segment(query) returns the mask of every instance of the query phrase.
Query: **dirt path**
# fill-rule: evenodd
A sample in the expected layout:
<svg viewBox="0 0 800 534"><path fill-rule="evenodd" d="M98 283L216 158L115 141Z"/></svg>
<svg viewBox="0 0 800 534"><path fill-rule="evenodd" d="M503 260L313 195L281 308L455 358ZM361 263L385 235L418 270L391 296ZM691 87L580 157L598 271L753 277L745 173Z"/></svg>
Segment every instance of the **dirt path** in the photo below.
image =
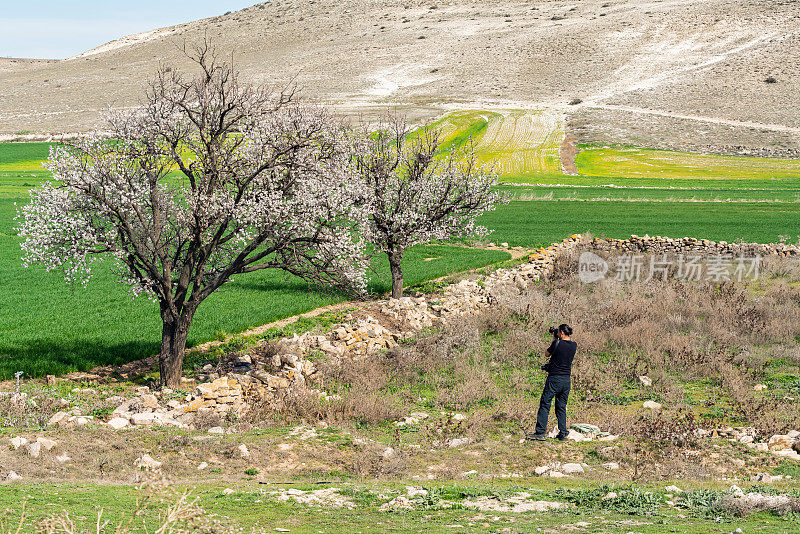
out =
<svg viewBox="0 0 800 534"><path fill-rule="evenodd" d="M622 105L602 104L585 104L584 107L596 109L604 109L608 110L660 116L665 117L691 120L716 124L748 128L765 129L775 131L794 133L800 133L800 127L794 127L776 124L768 124L753 122L714 118L688 114L684 114Z"/></svg>

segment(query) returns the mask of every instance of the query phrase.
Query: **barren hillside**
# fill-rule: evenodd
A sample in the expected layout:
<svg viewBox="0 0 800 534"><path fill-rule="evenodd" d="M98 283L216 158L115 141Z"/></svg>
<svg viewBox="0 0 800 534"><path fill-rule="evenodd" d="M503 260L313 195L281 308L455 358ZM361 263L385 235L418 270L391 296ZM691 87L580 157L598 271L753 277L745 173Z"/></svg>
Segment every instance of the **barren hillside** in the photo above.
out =
<svg viewBox="0 0 800 534"><path fill-rule="evenodd" d="M343 113L368 115L389 105L408 109L413 117L431 116L452 108L553 108L571 116L570 124L582 140L598 140L733 152L793 154L800 146L800 113L797 106L800 83L800 3L784 0L733 2L726 0L586 0L578 2L486 0L437 3L433 0L275 0L230 14L123 38L61 62L5 62L0 65L0 134L11 135L24 131L52 134L86 131L96 125L105 107L134 105L159 62L188 66L178 47L210 36L221 51L231 54L241 71L253 81L282 85L295 80L305 96L334 103Z"/></svg>

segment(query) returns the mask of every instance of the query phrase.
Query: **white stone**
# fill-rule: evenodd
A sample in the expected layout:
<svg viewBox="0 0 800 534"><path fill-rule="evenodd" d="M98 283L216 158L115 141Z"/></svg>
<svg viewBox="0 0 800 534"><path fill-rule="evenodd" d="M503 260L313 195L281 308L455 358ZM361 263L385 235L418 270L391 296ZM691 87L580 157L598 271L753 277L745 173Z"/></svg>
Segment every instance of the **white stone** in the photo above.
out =
<svg viewBox="0 0 800 534"><path fill-rule="evenodd" d="M548 474L549 477L554 478L562 478L566 476L564 473L557 471L550 471Z"/></svg>
<svg viewBox="0 0 800 534"><path fill-rule="evenodd" d="M129 425L129 422L127 418L119 417L115 417L108 421L107 425L115 430L119 430Z"/></svg>
<svg viewBox="0 0 800 534"><path fill-rule="evenodd" d="M238 447L239 455L240 453L241 458L246 459L250 457L250 453L246 445L241 443Z"/></svg>
<svg viewBox="0 0 800 534"><path fill-rule="evenodd" d="M11 445L15 448L13 449L18 449L28 443L28 439L23 437L18 436L10 439Z"/></svg>
<svg viewBox="0 0 800 534"><path fill-rule="evenodd" d="M584 473L584 468L580 464L576 463L566 463L561 466L561 470L564 474L569 475L580 474Z"/></svg>
<svg viewBox="0 0 800 534"><path fill-rule="evenodd" d="M157 469L161 467L162 463L156 460L147 454L143 454L139 459L138 457L135 463L136 467L146 470L153 470Z"/></svg>
<svg viewBox="0 0 800 534"><path fill-rule="evenodd" d="M69 416L68 412L60 411L54 414L48 421L48 426L53 426L60 425L66 423Z"/></svg>
<svg viewBox="0 0 800 534"><path fill-rule="evenodd" d="M589 439L580 432L573 430L569 430L571 431L568 431L567 439L572 441L579 442Z"/></svg>
<svg viewBox="0 0 800 534"><path fill-rule="evenodd" d="M5 481L8 482L13 482L21 479L22 477L12 470L12 471L7 472L9 473L5 476Z"/></svg>
<svg viewBox="0 0 800 534"><path fill-rule="evenodd" d="M769 440L768 444L768 448L773 451L787 450L791 449L794 442L794 438L787 435L773 435Z"/></svg>
<svg viewBox="0 0 800 534"><path fill-rule="evenodd" d="M222 492L223 495L230 495L234 493L236 491L230 488L225 488Z"/></svg>
<svg viewBox="0 0 800 534"><path fill-rule="evenodd" d="M620 468L619 464L615 462L608 462L601 465L606 469L609 470L616 470Z"/></svg>
<svg viewBox="0 0 800 534"><path fill-rule="evenodd" d="M155 423L159 415L153 411L148 413L138 413L132 414L130 418L130 422L134 425L140 426L141 425L151 425Z"/></svg>
<svg viewBox="0 0 800 534"><path fill-rule="evenodd" d="M551 470L550 466L544 465L546 466L540 466L535 468L535 472L537 476L542 476L546 473Z"/></svg>
<svg viewBox="0 0 800 534"><path fill-rule="evenodd" d="M681 493L684 491L683 490L674 485L670 485L665 488L665 491L675 493Z"/></svg>
<svg viewBox="0 0 800 534"><path fill-rule="evenodd" d="M662 404L658 403L654 401L647 401L643 403L643 407L649 409L655 410L659 410L662 408Z"/></svg>
<svg viewBox="0 0 800 534"><path fill-rule="evenodd" d="M208 467L208 463L206 462L202 462L197 466L197 470L203 470L207 468Z"/></svg>
<svg viewBox="0 0 800 534"><path fill-rule="evenodd" d="M49 451L57 446L57 442L53 440L43 437L37 437L36 443L39 443L44 450Z"/></svg>
<svg viewBox="0 0 800 534"><path fill-rule="evenodd" d="M462 438L458 438L452 439L449 443L449 448L457 448L466 446L472 443L473 439L469 437Z"/></svg>
<svg viewBox="0 0 800 534"><path fill-rule="evenodd" d="M215 434L219 435L224 434L224 429L221 427L217 426L208 429L207 433L211 434Z"/></svg>
<svg viewBox="0 0 800 534"><path fill-rule="evenodd" d="M391 447L387 447L382 451L381 455L384 459L388 459L394 456L395 450Z"/></svg>
<svg viewBox="0 0 800 534"><path fill-rule="evenodd" d="M26 451L28 455L34 458L38 458L41 452L42 446L39 442L33 442L26 445Z"/></svg>
<svg viewBox="0 0 800 534"><path fill-rule="evenodd" d="M769 389L767 388L769 387L764 384L757 384L754 388L755 391L761 391Z"/></svg>
<svg viewBox="0 0 800 534"><path fill-rule="evenodd" d="M72 459L65 453L62 454L56 457L56 460L60 463L64 463L69 461Z"/></svg>
<svg viewBox="0 0 800 534"><path fill-rule="evenodd" d="M652 385L652 379L645 375L642 375L638 377L638 382L642 385L646 387L651 387Z"/></svg>

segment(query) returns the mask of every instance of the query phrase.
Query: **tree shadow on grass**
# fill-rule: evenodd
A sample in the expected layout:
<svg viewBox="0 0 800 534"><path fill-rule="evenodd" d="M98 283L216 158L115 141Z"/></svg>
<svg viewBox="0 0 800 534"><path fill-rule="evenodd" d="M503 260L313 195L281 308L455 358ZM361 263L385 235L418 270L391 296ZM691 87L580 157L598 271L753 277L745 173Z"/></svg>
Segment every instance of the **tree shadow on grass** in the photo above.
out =
<svg viewBox="0 0 800 534"><path fill-rule="evenodd" d="M0 380L7 380L13 378L15 372L22 371L27 378L44 376L48 374L59 375L75 371L87 371L95 367L107 365L114 366L144 358L157 353L161 345L156 341L138 341L121 344L101 343L94 340L74 340L59 343L48 338L24 340L13 344L0 343Z"/></svg>

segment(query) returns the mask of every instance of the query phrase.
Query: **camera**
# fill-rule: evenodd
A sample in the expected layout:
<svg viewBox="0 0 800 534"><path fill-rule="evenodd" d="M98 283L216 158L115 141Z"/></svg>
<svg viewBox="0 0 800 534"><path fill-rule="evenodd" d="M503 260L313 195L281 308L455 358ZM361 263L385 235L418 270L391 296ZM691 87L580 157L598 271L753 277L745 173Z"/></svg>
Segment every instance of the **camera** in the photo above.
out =
<svg viewBox="0 0 800 534"><path fill-rule="evenodd" d="M559 328L555 327L550 327L548 332L554 336L557 336L559 331Z"/></svg>

